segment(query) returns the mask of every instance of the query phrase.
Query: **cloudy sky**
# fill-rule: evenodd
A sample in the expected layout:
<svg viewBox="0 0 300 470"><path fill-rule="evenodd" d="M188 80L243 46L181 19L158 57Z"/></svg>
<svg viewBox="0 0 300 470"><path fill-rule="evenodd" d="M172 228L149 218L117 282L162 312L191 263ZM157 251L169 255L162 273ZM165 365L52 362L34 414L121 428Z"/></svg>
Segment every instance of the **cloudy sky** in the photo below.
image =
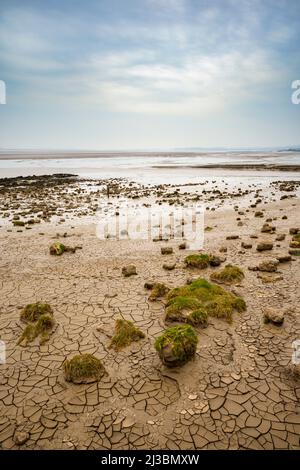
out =
<svg viewBox="0 0 300 470"><path fill-rule="evenodd" d="M291 82L300 78L300 0L0 0L0 79L5 81L7 90L7 105L0 105L0 147L62 149L133 149L144 148L269 146L300 145L300 107L291 103Z"/></svg>

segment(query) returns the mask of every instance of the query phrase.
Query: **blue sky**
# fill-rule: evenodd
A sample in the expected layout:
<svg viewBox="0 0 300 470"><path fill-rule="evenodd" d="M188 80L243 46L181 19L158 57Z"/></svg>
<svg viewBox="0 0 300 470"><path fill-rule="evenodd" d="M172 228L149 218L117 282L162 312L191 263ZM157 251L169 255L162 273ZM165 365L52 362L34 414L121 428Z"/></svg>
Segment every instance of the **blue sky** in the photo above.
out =
<svg viewBox="0 0 300 470"><path fill-rule="evenodd" d="M273 146L299 145L300 105L291 104L291 82L300 78L300 0L58 0L0 0L0 79L5 81L7 90L7 105L0 105L0 147L21 148L88 149L130 149L141 148Z"/></svg>

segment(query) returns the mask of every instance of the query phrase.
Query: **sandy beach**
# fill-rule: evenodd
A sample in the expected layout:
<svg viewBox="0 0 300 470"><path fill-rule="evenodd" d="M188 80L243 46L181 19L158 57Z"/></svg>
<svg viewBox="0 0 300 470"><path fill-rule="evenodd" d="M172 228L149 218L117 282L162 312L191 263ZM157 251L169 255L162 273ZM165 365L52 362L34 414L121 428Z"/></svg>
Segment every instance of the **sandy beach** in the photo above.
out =
<svg viewBox="0 0 300 470"><path fill-rule="evenodd" d="M206 181L149 185L119 178L113 180L87 179L64 175L0 180L0 295L1 339L6 344L6 363L0 366L0 449L7 449L206 449L299 449L300 422L299 417L299 367L292 362L293 341L300 339L299 283L300 277L299 248L291 248L293 236L299 229L299 179L295 173L289 180L263 180L262 184L234 180L233 184L211 178ZM229 264L240 267L245 277L234 284L219 284L226 290L245 299L247 310L233 313L232 322L209 315L207 328L196 328L198 343L195 358L181 367L170 368L163 365L154 347L154 341L171 323L165 322L166 297L150 300L145 284L162 283L170 289L189 284L197 278L208 279ZM166 236L166 240L116 240L112 237L98 238L96 229L108 212L117 213L122 199L133 205L157 207L165 202L171 210L185 205L200 206L204 209L204 245L200 252L212 254L219 258L220 266L201 269L186 266L185 258L195 251L179 249L180 241ZM38 301L48 302L53 310L55 326L47 341L40 346L38 338L25 346L17 344L24 327L19 315L24 306ZM93 383L77 384L65 381L63 362L78 353L95 355L104 365L108 375ZM116 322L120 318L130 320L145 334L144 338L119 351L109 348ZM55 240L78 249L52 257L48 249ZM267 308L281 314L282 324L264 323ZM122 268L134 264L137 274L127 277L122 274ZM259 243L271 243L271 249L263 251L256 250ZM163 255L160 248L173 248L172 254ZM264 223L272 228L261 232ZM259 268L264 261L267 269Z"/></svg>

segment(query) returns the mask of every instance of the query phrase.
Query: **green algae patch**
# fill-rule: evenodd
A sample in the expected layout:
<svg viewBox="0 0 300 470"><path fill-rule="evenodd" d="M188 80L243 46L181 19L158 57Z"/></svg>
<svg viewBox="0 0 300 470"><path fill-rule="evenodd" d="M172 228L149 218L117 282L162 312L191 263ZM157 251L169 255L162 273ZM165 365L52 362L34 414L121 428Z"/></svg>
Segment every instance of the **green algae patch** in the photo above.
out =
<svg viewBox="0 0 300 470"><path fill-rule="evenodd" d="M49 250L51 255L59 256L63 254L66 250L66 246L63 244L59 242L54 242L50 247L50 249Z"/></svg>
<svg viewBox="0 0 300 470"><path fill-rule="evenodd" d="M187 316L198 310L206 312L208 316L210 315L219 318L224 318L231 323L232 319L232 315L235 310L239 312L246 310L246 304L243 299L227 291L220 286L210 282L203 278L199 278L190 284L175 288L170 291L167 296L166 313L166 320L170 320L176 315L184 317L185 321ZM181 321L177 319L172 321Z"/></svg>
<svg viewBox="0 0 300 470"><path fill-rule="evenodd" d="M171 367L181 366L188 362L195 356L198 340L197 334L192 326L188 325L180 325L168 328L155 340L155 348L157 351L161 360L166 366Z"/></svg>
<svg viewBox="0 0 300 470"><path fill-rule="evenodd" d="M22 321L29 322L33 322L37 321L40 317L41 316L47 314L52 315L53 313L51 306L47 303L40 302L36 302L36 303L26 305L21 312L21 316L20 317Z"/></svg>
<svg viewBox="0 0 300 470"><path fill-rule="evenodd" d="M71 359L65 361L63 365L65 378L67 382L72 382L76 384L91 383L99 381L104 375L108 375L100 359L91 354L80 354L75 356Z"/></svg>
<svg viewBox="0 0 300 470"><path fill-rule="evenodd" d="M189 267L195 267L200 269L204 269L208 267L210 263L210 255L206 254L192 254L188 256L184 259L184 263Z"/></svg>
<svg viewBox="0 0 300 470"><path fill-rule="evenodd" d="M133 342L139 341L141 339L145 338L145 334L130 321L123 319L116 319L115 334L111 341L110 347L111 347L118 351L128 346Z"/></svg>
<svg viewBox="0 0 300 470"><path fill-rule="evenodd" d="M242 270L242 269L237 266L231 265L229 264L226 266L221 270L215 272L211 274L210 278L215 281L218 282L226 284L235 284L242 281L244 278L244 274Z"/></svg>
<svg viewBox="0 0 300 470"><path fill-rule="evenodd" d="M151 293L149 296L149 300L156 300L156 299L164 297L168 292L169 290L169 288L162 283L155 283L152 288Z"/></svg>
<svg viewBox="0 0 300 470"><path fill-rule="evenodd" d="M55 321L52 315L48 314L45 314L40 316L38 320L34 323L28 323L25 328L21 336L18 341L18 344L26 346L39 336L40 338L40 345L44 344L49 338L50 334L54 327Z"/></svg>
<svg viewBox="0 0 300 470"><path fill-rule="evenodd" d="M21 312L20 319L27 324L22 333L17 343L23 346L26 346L33 341L38 337L40 338L40 345L44 344L48 340L53 329L55 325L55 321L53 317L53 312L51 307L48 303L38 302L37 303L31 304L26 305Z"/></svg>

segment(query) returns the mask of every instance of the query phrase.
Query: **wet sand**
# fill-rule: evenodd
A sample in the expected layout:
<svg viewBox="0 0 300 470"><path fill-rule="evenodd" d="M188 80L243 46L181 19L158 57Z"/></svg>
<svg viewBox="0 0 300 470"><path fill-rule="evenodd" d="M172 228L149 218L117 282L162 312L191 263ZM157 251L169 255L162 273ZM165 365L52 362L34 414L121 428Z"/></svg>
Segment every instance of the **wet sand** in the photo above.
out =
<svg viewBox="0 0 300 470"><path fill-rule="evenodd" d="M0 366L0 448L5 449L187 449L299 449L300 423L298 406L300 395L299 369L292 363L292 342L300 337L299 285L300 275L299 255L280 264L267 283L265 273L247 269L264 261L288 254L292 237L288 230L299 226L299 181L265 183L261 187L250 183L229 185L210 181L192 184L148 186L120 179L110 180L110 195L107 199L107 181L47 177L40 179L0 180L0 320L0 339L7 344L7 362ZM225 256L224 267L228 262L242 268L246 278L236 286L222 286L242 296L247 303L247 311L233 314L233 323L210 317L208 327L197 331L199 341L195 359L181 368L169 369L162 364L153 346L154 339L166 328L164 299L149 302L145 282L156 280L172 287L183 285L188 279L207 278L219 268L194 269L185 267L184 259L191 251L178 249L179 241L126 240L100 239L96 236L97 225L109 210L117 211L122 198L133 204L167 203L171 210L181 204L200 205L205 208L205 240L202 252ZM41 346L36 341L25 347L16 344L24 326L20 321L20 308L39 299L51 303L57 325L48 342ZM77 385L66 382L63 375L63 361L79 353L93 353L102 360L109 375L97 383ZM147 336L118 353L108 347L115 321L121 317L133 321ZM74 247L80 245L82 249L57 257L49 256L49 246L55 239ZM265 306L276 308L285 313L282 327L263 323ZM125 279L120 270L129 263L136 265L137 275ZM271 251L257 252L257 243L271 240L274 246ZM276 229L273 233L262 233L261 229L267 218ZM173 246L173 255L160 255L163 246ZM24 226L13 226L14 215L26 222ZM175 270L165 271L162 264L176 262ZM21 446L15 442L22 433L27 437ZM278 234L285 234L285 240L275 241ZM241 243L252 243L252 248L242 248ZM240 237L232 241L225 238L233 235ZM220 254L220 248L225 246L228 252ZM262 217L254 216L256 211L262 211Z"/></svg>

